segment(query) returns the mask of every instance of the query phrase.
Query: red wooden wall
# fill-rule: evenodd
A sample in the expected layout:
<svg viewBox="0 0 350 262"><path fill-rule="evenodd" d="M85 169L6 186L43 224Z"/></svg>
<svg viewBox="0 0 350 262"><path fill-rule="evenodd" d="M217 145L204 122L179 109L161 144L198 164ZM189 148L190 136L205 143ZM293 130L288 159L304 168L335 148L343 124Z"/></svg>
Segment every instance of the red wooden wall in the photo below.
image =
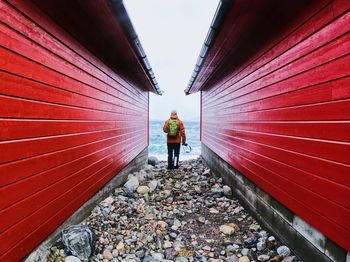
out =
<svg viewBox="0 0 350 262"><path fill-rule="evenodd" d="M350 1L336 0L332 1L316 1L295 13L277 29L272 33L268 30L281 21L269 24L255 23L262 27L254 32L248 21L252 21L249 12L264 1L237 1L225 21L193 89L202 89L202 142L263 189L319 230L345 248L350 251L350 10ZM296 1L280 1L280 5L290 2L294 8ZM239 7L241 16L234 15ZM251 30L252 34L248 36L246 30ZM248 54L248 48L256 51ZM223 64L224 56L228 57Z"/></svg>
<svg viewBox="0 0 350 262"><path fill-rule="evenodd" d="M18 261L34 248L61 224L70 215L94 194L119 171L148 146L148 92L136 87L113 71L64 31L29 1L6 1L0 0L0 192L0 261Z"/></svg>

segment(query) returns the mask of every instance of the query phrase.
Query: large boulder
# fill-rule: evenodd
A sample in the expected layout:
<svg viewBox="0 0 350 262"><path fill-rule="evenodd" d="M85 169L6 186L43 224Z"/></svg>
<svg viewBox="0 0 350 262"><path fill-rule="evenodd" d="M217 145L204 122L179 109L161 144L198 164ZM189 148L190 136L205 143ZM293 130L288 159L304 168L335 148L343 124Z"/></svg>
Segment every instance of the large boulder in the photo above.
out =
<svg viewBox="0 0 350 262"><path fill-rule="evenodd" d="M158 158L154 156L150 156L148 159L148 164L152 165L153 166L157 165L159 162Z"/></svg>
<svg viewBox="0 0 350 262"><path fill-rule="evenodd" d="M124 184L124 190L127 194L131 194L135 192L135 191L139 186L139 179L138 181L137 177L131 176L128 181Z"/></svg>

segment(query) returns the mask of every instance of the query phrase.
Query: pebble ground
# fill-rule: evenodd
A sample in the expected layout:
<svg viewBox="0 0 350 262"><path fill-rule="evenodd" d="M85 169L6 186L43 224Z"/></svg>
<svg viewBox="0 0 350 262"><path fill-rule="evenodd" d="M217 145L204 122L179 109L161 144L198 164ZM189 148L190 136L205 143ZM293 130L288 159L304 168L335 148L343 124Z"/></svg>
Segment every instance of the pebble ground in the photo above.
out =
<svg viewBox="0 0 350 262"><path fill-rule="evenodd" d="M160 162L153 166L148 165L144 170L129 175L128 182L95 207L90 216L82 223L91 227L97 238L96 248L94 254L88 261L108 262L113 261L134 262L143 261L148 262L171 261L184 262L189 261L218 262L222 261L237 262L262 261L282 262L300 261L291 251L268 232L263 229L244 209L236 199L232 197L231 189L227 186L223 185L221 179L213 176L200 157L196 160L182 161L179 170L166 170L166 162ZM51 250L49 261L69 261L62 247L62 243L58 242Z"/></svg>

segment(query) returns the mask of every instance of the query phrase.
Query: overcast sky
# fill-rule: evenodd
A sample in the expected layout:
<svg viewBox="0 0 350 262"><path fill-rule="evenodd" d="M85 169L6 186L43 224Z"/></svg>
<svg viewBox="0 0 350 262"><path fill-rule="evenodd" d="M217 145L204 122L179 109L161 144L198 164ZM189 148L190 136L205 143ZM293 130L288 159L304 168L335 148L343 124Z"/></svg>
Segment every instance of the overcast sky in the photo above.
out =
<svg viewBox="0 0 350 262"><path fill-rule="evenodd" d="M125 0L124 2L132 22L146 53L154 71L161 89L165 92L162 96L158 96L151 94L150 101L150 118L158 120L166 120L169 116L171 110L176 109L180 118L186 121L197 118L199 120L199 93L185 97L184 92L193 70L201 48L213 17L219 0Z"/></svg>

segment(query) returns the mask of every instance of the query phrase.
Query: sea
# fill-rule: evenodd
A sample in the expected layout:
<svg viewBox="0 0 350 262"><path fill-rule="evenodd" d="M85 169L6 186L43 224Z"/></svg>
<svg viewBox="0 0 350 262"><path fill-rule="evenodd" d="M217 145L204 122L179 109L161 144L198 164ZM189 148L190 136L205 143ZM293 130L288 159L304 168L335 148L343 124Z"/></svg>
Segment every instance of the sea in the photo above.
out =
<svg viewBox="0 0 350 262"><path fill-rule="evenodd" d="M156 156L160 160L167 160L167 152L166 135L163 131L163 126L165 121L150 121L150 131L149 152L149 156ZM180 155L179 160L186 160L196 158L200 155L201 151L200 136L200 122L189 122L183 121L185 128L186 137L187 141L187 144L191 146L192 150L189 154L185 152L184 148L180 148Z"/></svg>

